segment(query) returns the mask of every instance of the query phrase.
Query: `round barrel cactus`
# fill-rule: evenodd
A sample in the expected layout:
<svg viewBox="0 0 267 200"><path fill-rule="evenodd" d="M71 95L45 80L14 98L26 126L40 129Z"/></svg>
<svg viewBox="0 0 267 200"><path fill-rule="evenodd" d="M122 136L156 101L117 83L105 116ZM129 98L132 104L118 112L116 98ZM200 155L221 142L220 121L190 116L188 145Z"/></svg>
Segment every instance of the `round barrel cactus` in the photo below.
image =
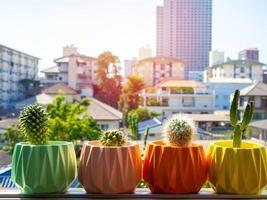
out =
<svg viewBox="0 0 267 200"><path fill-rule="evenodd" d="M100 139L100 143L104 146L121 146L125 144L126 142L126 138L123 132L118 130L106 130L108 131L104 131L101 135Z"/></svg>
<svg viewBox="0 0 267 200"><path fill-rule="evenodd" d="M20 115L19 122L20 129L30 143L35 145L42 144L47 144L48 140L47 126L48 116L45 110L41 105L37 104L26 106Z"/></svg>
<svg viewBox="0 0 267 200"><path fill-rule="evenodd" d="M194 122L189 118L184 115L175 115L166 122L164 126L164 131L166 142L171 145L178 146L186 146L190 145L192 138L193 133L194 135L195 129Z"/></svg>

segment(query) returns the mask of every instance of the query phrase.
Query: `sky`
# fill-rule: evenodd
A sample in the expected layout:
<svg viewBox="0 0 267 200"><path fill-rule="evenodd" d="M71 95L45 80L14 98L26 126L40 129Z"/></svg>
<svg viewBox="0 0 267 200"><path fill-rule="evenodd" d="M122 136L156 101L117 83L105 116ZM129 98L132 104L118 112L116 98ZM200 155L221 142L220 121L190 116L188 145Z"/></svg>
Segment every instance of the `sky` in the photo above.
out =
<svg viewBox="0 0 267 200"><path fill-rule="evenodd" d="M0 0L0 20L1 24L0 35L0 44L28 53L41 58L39 68L43 69L47 67L53 66L53 60L58 57L62 56L62 47L71 44L75 45L80 53L96 57L104 51L108 50L119 57L122 64L124 59L136 57L138 53L138 48L150 45L155 53L156 23L156 5L163 5L163 0L22 0ZM212 49L225 51L226 56L236 59L238 51L250 47L257 47L260 51L260 61L267 63L267 0L213 0L213 18Z"/></svg>

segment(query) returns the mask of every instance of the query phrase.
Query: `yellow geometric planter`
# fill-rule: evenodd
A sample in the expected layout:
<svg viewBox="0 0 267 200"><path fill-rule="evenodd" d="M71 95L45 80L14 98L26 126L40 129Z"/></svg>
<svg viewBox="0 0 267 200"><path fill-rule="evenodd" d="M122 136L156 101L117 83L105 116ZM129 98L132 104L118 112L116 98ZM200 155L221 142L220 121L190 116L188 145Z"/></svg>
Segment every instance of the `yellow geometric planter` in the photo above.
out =
<svg viewBox="0 0 267 200"><path fill-rule="evenodd" d="M260 194L267 184L267 166L266 151L264 146L259 144L254 143L245 141L242 142L242 148L232 148L232 141L218 141L213 143L209 147L207 157L209 167L209 171L208 178L213 188L217 193L240 194Z"/></svg>

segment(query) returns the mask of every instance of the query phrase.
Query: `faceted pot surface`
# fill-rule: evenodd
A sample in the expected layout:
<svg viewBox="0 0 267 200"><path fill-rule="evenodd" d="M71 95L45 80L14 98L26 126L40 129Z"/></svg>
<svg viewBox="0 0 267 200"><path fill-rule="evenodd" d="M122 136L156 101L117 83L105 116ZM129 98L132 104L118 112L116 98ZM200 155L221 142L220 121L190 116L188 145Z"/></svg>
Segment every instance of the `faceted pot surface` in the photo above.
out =
<svg viewBox="0 0 267 200"><path fill-rule="evenodd" d="M89 141L83 145L81 153L79 171L78 176L80 182L88 193L104 193L108 194L123 193L132 193L135 189L141 179L142 167L142 163L139 145L135 143L129 142L126 145L117 147L111 147L101 146L98 141Z"/></svg>
<svg viewBox="0 0 267 200"><path fill-rule="evenodd" d="M233 141L218 141L213 143L209 147L207 156L209 168L208 178L213 188L217 193L238 194L246 194L250 195L255 194L260 194L262 190L266 187L267 183L267 174L266 170L267 168L266 151L264 146L259 144L243 141L241 148L232 148Z"/></svg>
<svg viewBox="0 0 267 200"><path fill-rule="evenodd" d="M56 141L52 141L45 145L34 145L27 143L17 143L14 150L12 158L12 164L11 177L16 186L20 189L22 193L27 194L61 193L66 192L77 175L77 168L76 157L73 144L70 142Z"/></svg>
<svg viewBox="0 0 267 200"><path fill-rule="evenodd" d="M154 141L149 144L147 148L144 164L143 171L143 178L147 183L152 193L198 193L207 178L207 166L206 157L202 145L193 144L188 147L178 147L166 145L163 141Z"/></svg>

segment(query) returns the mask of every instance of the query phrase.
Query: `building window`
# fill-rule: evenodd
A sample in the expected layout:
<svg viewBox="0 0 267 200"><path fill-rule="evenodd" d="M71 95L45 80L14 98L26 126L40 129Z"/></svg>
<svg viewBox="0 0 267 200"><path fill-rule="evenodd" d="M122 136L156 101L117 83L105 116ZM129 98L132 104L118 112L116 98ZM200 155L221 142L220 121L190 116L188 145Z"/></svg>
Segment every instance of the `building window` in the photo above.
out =
<svg viewBox="0 0 267 200"><path fill-rule="evenodd" d="M165 65L163 64L161 64L160 67L161 70L165 70Z"/></svg>
<svg viewBox="0 0 267 200"><path fill-rule="evenodd" d="M102 130L106 130L109 129L109 125L107 124L101 124L100 126Z"/></svg>
<svg viewBox="0 0 267 200"><path fill-rule="evenodd" d="M59 77L59 80L62 81L62 77Z"/></svg>

